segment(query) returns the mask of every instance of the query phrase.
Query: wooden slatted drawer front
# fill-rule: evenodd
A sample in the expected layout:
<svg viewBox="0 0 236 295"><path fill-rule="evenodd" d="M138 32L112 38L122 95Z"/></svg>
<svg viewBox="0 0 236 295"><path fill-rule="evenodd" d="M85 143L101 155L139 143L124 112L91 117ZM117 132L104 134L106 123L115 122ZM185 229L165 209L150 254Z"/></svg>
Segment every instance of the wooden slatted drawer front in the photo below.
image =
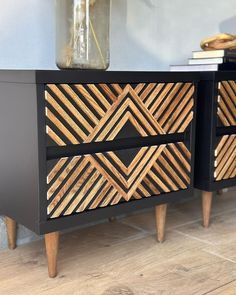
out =
<svg viewBox="0 0 236 295"><path fill-rule="evenodd" d="M56 160L48 161L47 194L48 203L47 210L48 218L55 218L79 213L84 211L117 204L123 202L133 201L145 198L175 191L187 189L190 185L191 171L191 156L190 152L184 143L180 142L179 143L130 149L67 158L63 158Z"/></svg>
<svg viewBox="0 0 236 295"><path fill-rule="evenodd" d="M114 139L143 136L178 133L184 132L190 125L193 117L194 98L193 100L194 88L193 83L183 83L151 83L129 84L48 84L45 89L46 109L46 131L48 139L48 146L57 145L61 146L69 144L90 143L90 142L109 141Z"/></svg>
<svg viewBox="0 0 236 295"><path fill-rule="evenodd" d="M218 85L218 90L219 88L218 95L218 101L217 114L218 118L217 123L218 126L236 126L236 82L234 81L220 81Z"/></svg>
<svg viewBox="0 0 236 295"><path fill-rule="evenodd" d="M235 178L236 176L236 135L226 135L222 137L221 137L217 145L215 152L215 168L214 177L216 181L218 181Z"/></svg>

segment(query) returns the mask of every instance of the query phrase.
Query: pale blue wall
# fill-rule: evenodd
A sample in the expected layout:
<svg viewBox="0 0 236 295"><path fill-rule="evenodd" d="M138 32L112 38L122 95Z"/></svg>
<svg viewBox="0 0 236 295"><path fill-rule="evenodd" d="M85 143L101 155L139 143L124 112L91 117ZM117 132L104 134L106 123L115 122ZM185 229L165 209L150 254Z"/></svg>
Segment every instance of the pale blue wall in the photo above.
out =
<svg viewBox="0 0 236 295"><path fill-rule="evenodd" d="M236 0L226 0L222 1L206 0L113 0L111 19L111 70L168 70L169 64L182 63L191 55L191 51L198 49L198 44L203 37L220 32L228 32L236 34ZM54 43L54 0L8 0L1 1L0 16L0 68L35 68L42 69L55 68ZM35 238L30 232L20 227L18 242L23 243ZM5 228L0 218L0 247L5 247L6 243L5 234Z"/></svg>

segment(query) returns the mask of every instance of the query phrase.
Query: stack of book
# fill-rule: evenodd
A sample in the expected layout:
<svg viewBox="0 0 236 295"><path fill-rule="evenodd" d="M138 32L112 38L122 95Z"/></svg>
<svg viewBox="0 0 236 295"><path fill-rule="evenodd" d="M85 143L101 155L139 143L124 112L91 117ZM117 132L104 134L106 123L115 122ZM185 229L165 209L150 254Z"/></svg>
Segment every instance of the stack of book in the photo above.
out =
<svg viewBox="0 0 236 295"><path fill-rule="evenodd" d="M236 70L236 50L212 50L210 51L193 51L192 58L188 59L188 64L184 65L171 65L170 68L171 71L217 71L232 70Z"/></svg>

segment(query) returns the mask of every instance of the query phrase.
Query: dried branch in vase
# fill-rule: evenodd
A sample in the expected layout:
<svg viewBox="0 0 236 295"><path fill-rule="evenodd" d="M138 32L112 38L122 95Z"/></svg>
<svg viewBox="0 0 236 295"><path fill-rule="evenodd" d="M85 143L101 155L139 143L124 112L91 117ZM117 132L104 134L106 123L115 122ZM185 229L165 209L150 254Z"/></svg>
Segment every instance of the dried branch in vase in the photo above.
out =
<svg viewBox="0 0 236 295"><path fill-rule="evenodd" d="M65 64L67 68L73 67L73 64L79 62L76 60L84 59L82 58L88 59L88 54L89 38L89 34L88 32L90 29L99 55L101 60L102 65L105 69L106 66L105 59L102 53L101 47L98 40L97 35L91 20L90 16L93 12L93 10L96 0L82 0L73 6L73 11L74 19L71 26L70 31L70 37L69 44L65 48L64 57L65 55Z"/></svg>

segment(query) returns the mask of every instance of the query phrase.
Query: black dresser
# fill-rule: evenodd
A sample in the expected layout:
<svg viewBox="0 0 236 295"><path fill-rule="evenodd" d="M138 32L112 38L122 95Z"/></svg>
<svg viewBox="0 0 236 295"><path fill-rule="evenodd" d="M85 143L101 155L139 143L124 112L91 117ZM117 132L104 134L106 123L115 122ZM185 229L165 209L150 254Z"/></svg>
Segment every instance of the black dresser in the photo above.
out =
<svg viewBox="0 0 236 295"><path fill-rule="evenodd" d="M202 197L203 205L203 222L205 227L209 226L211 208L213 192L228 187L236 186L236 71L222 72L206 72L200 73L200 81L198 89L197 117L196 132L196 140L195 169L194 186L203 191Z"/></svg>
<svg viewBox="0 0 236 295"><path fill-rule="evenodd" d="M0 71L0 214L5 215L10 248L16 248L16 223L20 223L36 233L45 236L49 273L49 277L55 277L59 235L59 231L92 221L111 217L151 206L156 206L157 234L158 241L163 241L166 210L166 204L192 195L193 187L194 153L195 142L196 88L199 75L194 73L144 72L57 71L22 71ZM233 136L235 126L222 127L221 121L215 118L212 126L219 126L216 133L210 133L209 147L206 153L199 144L198 151L203 157L207 165L209 157L211 174L209 188L215 188L214 171L214 157L220 143L228 133ZM216 110L214 99L218 97L212 94L207 101L212 107L212 113ZM200 179L201 173L197 172L196 185L202 188L206 177ZM221 184L233 183L236 179L221 180ZM199 161L196 170L206 172ZM210 126L204 129L200 123L200 129L209 130ZM212 86L214 82L210 81L206 83ZM199 105L206 102L204 98Z"/></svg>

